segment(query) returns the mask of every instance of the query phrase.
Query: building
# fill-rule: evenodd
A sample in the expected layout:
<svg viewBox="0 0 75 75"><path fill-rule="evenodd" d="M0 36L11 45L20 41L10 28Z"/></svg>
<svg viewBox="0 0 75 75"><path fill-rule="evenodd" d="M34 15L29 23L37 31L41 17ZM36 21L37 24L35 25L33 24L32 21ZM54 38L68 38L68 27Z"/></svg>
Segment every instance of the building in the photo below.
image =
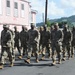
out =
<svg viewBox="0 0 75 75"><path fill-rule="evenodd" d="M31 23L34 23L36 26L36 17L37 11L35 10L31 10Z"/></svg>
<svg viewBox="0 0 75 75"><path fill-rule="evenodd" d="M9 24L11 29L13 29L14 26L17 26L19 31L21 30L21 26L24 25L29 29L30 28L31 18L32 13L33 15L31 8L30 2L27 0L0 0L0 33L1 31L4 23L5 24ZM34 23L36 22L34 21L33 21ZM36 15L36 14L35 13L35 15ZM34 18L34 20L35 20L35 19Z"/></svg>

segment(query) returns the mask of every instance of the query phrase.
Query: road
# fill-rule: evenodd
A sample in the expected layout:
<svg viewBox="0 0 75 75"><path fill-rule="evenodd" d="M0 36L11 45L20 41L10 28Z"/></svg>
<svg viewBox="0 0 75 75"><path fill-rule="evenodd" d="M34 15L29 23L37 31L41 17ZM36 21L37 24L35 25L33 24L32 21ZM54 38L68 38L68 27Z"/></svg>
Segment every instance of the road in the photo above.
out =
<svg viewBox="0 0 75 75"><path fill-rule="evenodd" d="M41 61L38 63L35 62L35 58L33 56L31 59L31 64L28 64L24 63L24 58L21 60L19 60L16 56L16 60L13 67L9 67L9 63L6 64L4 68L5 69L0 70L0 75L74 75L75 73L75 58L71 58L70 60L62 61L62 63L60 64L56 64L55 66L51 66L52 60L47 58L43 61Z"/></svg>

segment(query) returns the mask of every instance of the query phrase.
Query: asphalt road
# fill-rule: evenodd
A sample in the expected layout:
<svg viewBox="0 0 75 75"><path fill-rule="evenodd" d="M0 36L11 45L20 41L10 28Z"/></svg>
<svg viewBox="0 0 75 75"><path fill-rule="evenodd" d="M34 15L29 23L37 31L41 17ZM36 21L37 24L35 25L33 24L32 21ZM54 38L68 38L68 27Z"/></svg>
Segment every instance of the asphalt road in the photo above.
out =
<svg viewBox="0 0 75 75"><path fill-rule="evenodd" d="M52 60L47 58L43 61L41 61L38 63L35 62L35 58L33 56L31 59L31 64L28 64L24 63L24 58L21 60L19 60L16 56L16 60L13 67L9 67L9 63L5 64L4 69L0 70L0 75L75 75L75 58L71 58L70 60L62 61L62 63L60 64L56 64L55 66L51 66Z"/></svg>

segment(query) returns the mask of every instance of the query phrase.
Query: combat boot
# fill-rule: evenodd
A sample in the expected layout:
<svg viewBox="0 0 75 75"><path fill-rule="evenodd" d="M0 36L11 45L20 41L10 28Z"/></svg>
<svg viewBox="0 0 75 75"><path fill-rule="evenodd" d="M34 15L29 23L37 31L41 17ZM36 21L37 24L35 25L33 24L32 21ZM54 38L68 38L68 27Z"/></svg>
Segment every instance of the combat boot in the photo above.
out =
<svg viewBox="0 0 75 75"><path fill-rule="evenodd" d="M0 69L3 69L4 65L3 67L3 64L0 64Z"/></svg>
<svg viewBox="0 0 75 75"><path fill-rule="evenodd" d="M27 63L30 64L30 60L29 57L27 60L25 60L23 61Z"/></svg>
<svg viewBox="0 0 75 75"><path fill-rule="evenodd" d="M37 64L39 61L39 59L36 59Z"/></svg>
<svg viewBox="0 0 75 75"><path fill-rule="evenodd" d="M71 55L71 58L74 58L74 55Z"/></svg>
<svg viewBox="0 0 75 75"><path fill-rule="evenodd" d="M51 64L56 65L56 61L52 61L54 62Z"/></svg>
<svg viewBox="0 0 75 75"><path fill-rule="evenodd" d="M22 59L22 56L18 56L19 59Z"/></svg>
<svg viewBox="0 0 75 75"><path fill-rule="evenodd" d="M13 67L15 65L12 63L10 63L10 67Z"/></svg>
<svg viewBox="0 0 75 75"><path fill-rule="evenodd" d="M45 56L42 56L41 60L44 60L45 58Z"/></svg>
<svg viewBox="0 0 75 75"><path fill-rule="evenodd" d="M65 57L61 59L64 61L67 59Z"/></svg>
<svg viewBox="0 0 75 75"><path fill-rule="evenodd" d="M61 64L61 60L60 61L59 59L58 64Z"/></svg>

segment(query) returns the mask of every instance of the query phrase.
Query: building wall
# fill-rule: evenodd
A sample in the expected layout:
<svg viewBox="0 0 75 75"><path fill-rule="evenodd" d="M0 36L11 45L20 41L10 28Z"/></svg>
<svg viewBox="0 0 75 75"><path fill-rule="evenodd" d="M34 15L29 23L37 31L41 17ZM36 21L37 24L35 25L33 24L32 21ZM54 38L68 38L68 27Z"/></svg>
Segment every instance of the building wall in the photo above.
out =
<svg viewBox="0 0 75 75"><path fill-rule="evenodd" d="M36 17L37 11L35 10L31 10L31 23L34 23L36 26Z"/></svg>
<svg viewBox="0 0 75 75"><path fill-rule="evenodd" d="M0 14L0 24L4 24L4 23L12 25L26 25L28 28L30 24L29 21L29 2L26 2L29 0L22 0L24 1L20 0L10 0L10 15L7 15L7 9L9 12L9 10L6 6L6 0L1 0L0 1L3 1L1 2L2 6L2 10L1 8L2 12L2 14ZM17 2L18 4L18 16L16 18L14 15L14 2ZM21 4L24 4L24 17L21 16Z"/></svg>
<svg viewBox="0 0 75 75"><path fill-rule="evenodd" d="M31 23L37 24L36 23L36 13L31 13Z"/></svg>
<svg viewBox="0 0 75 75"><path fill-rule="evenodd" d="M31 5L30 5L30 2L28 2L29 0L0 0L0 35L1 35L1 32L3 30L3 24L9 24L10 25L10 29L14 30L14 26L17 26L18 29L18 31L21 31L22 28L22 25L25 25L29 29L30 28L30 23L36 23L36 19L35 18L36 18L36 14L35 13L32 13L32 11L31 11ZM14 2L17 2L18 3L18 9L15 9L16 7L14 8ZM24 10L22 10L22 8L21 8L21 4L24 4ZM33 21L31 21L31 14L33 18ZM19 13L16 15L14 12ZM8 6L6 1L8 1ZM9 1L10 1L10 4L9 4ZM15 15L17 16L15 17ZM22 13L24 13L22 14ZM15 15L14 14L15 14Z"/></svg>

